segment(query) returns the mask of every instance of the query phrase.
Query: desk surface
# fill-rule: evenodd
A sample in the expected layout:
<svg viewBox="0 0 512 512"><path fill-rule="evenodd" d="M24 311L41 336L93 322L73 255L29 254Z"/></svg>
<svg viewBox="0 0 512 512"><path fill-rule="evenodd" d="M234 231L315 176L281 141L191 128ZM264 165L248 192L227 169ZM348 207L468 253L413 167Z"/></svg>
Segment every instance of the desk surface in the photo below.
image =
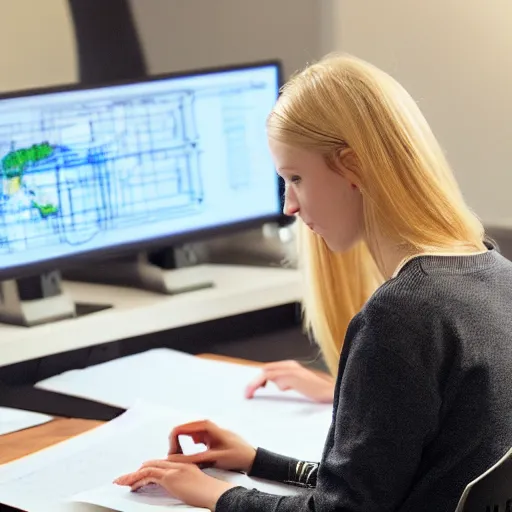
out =
<svg viewBox="0 0 512 512"><path fill-rule="evenodd" d="M45 424L24 430L5 435L0 437L0 465L17 459L58 443L67 439L85 432L103 424L103 422L98 421L68 418L57 418ZM198 357L240 364L253 365L260 365L262 364L252 361L211 354L201 354Z"/></svg>
<svg viewBox="0 0 512 512"><path fill-rule="evenodd" d="M65 282L64 289L75 302L113 304L113 308L84 316L29 328L0 324L0 367L63 352L167 330L301 301L299 272L292 269L256 267L233 265L200 265L198 269L214 282L215 287L171 296L130 288L85 283Z"/></svg>

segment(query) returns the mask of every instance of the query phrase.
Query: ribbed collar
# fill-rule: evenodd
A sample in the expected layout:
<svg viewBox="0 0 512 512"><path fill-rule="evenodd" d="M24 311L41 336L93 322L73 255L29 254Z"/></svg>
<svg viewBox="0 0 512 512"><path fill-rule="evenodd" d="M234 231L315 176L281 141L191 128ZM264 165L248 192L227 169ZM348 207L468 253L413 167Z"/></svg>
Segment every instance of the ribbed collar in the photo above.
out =
<svg viewBox="0 0 512 512"><path fill-rule="evenodd" d="M500 255L491 244L484 242L488 249L485 253L457 255L419 255L408 261L400 270L397 274L398 277L405 269L413 265L420 268L426 274L440 273L449 274L464 274L483 271L496 265L500 259Z"/></svg>

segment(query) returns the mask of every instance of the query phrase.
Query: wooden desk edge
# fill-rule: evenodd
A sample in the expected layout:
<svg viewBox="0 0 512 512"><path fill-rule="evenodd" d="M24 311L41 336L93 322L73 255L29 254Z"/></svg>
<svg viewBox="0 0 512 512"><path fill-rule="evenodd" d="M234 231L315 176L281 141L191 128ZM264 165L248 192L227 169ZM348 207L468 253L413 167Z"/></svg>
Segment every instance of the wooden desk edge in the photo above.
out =
<svg viewBox="0 0 512 512"><path fill-rule="evenodd" d="M44 424L23 430L0 436L0 465L7 463L31 454L86 432L105 423L100 421L71 418L57 418ZM201 358L253 366L259 366L263 363L242 359L219 355L204 353L196 356Z"/></svg>

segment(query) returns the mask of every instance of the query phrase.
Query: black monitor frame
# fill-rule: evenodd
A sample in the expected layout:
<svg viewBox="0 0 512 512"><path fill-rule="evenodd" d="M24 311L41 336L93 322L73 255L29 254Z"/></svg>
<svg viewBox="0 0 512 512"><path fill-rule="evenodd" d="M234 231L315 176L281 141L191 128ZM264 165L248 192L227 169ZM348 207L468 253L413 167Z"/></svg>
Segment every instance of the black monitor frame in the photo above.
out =
<svg viewBox="0 0 512 512"><path fill-rule="evenodd" d="M276 193L279 197L280 211L274 214L237 222L142 240L100 249L87 250L76 254L57 257L34 263L12 266L7 269L0 268L0 281L34 276L53 270L60 270L102 259L116 258L139 252L149 252L161 248L195 242L240 231L259 227L267 222L276 222L281 225L285 225L289 223L290 218L281 213L283 205L283 184L276 172ZM135 84L184 77L189 77L270 66L276 66L278 77L278 95L283 84L283 67L281 59L270 59L224 66L219 66L157 74L131 79L90 84L69 84L0 93L0 101L6 99L15 99L43 94L91 90L114 86Z"/></svg>

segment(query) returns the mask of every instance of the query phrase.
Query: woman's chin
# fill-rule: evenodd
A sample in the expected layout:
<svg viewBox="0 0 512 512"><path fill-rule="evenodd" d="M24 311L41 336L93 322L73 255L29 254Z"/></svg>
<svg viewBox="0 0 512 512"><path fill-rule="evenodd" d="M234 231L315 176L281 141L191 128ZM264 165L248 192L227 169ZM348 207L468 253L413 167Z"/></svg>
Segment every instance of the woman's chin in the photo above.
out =
<svg viewBox="0 0 512 512"><path fill-rule="evenodd" d="M322 236L325 243L331 252L338 253L344 253L349 251L357 244L357 240L337 240Z"/></svg>

